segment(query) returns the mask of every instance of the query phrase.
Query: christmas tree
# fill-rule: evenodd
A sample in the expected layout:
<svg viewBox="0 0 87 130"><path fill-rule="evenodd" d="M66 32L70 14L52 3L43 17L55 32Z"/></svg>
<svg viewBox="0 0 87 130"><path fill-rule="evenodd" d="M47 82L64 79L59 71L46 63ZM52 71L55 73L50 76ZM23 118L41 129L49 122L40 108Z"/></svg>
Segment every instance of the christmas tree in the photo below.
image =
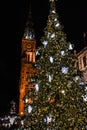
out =
<svg viewBox="0 0 87 130"><path fill-rule="evenodd" d="M37 68L38 72L32 77L28 79L33 85L34 83L34 88L30 88L28 92L24 97L25 107L24 127L28 130L84 130L86 129L87 119L87 85L83 82L82 78L82 74L78 71L78 67L76 66L77 60L77 56L73 53L74 47L74 45L67 41L66 35L63 30L63 26L60 24L59 17L56 11L56 7L55 2L54 0L50 0L50 9L48 17L46 29L45 27L44 31L44 35L45 36L41 37L41 41L42 45L37 48L36 53L38 59L37 59L36 63L31 65Z"/></svg>

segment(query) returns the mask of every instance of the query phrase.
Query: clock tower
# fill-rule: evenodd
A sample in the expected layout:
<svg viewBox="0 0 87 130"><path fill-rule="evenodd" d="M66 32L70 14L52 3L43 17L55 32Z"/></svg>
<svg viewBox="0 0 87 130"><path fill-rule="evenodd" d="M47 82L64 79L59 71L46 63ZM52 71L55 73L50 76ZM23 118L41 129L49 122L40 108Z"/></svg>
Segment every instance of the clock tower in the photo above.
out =
<svg viewBox="0 0 87 130"><path fill-rule="evenodd" d="M36 71L34 68L33 69L30 63L33 62L35 62L35 59L36 55L35 57L36 44L35 33L33 27L34 29L31 15L31 11L29 11L28 18L26 24L25 23L25 28L22 40L21 49L21 69L20 73L19 88L19 114L21 117L24 113L24 104L23 99L29 88L34 87L30 85L29 84L28 77L33 75Z"/></svg>

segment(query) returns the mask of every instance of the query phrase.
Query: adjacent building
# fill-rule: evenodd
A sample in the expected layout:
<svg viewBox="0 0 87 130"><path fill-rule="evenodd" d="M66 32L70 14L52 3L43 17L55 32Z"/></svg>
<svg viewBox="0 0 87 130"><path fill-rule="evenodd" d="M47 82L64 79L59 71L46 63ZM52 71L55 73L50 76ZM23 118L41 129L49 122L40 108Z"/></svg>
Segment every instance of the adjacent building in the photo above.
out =
<svg viewBox="0 0 87 130"><path fill-rule="evenodd" d="M78 58L78 66L80 71L82 71L85 83L87 83L87 46L85 47L83 48L85 49L83 49L77 54Z"/></svg>

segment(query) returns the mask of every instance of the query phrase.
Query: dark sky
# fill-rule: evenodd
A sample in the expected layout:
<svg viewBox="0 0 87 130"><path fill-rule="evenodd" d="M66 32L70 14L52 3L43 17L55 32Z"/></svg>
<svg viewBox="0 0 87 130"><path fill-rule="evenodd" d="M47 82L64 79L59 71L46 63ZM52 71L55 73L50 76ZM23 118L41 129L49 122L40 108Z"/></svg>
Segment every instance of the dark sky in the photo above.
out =
<svg viewBox="0 0 87 130"><path fill-rule="evenodd" d="M19 80L20 64L20 60L21 48L20 50L21 44L21 39L23 34L24 26L27 17L29 5L29 0L16 0L14 1L3 1L0 5L0 114L9 110L9 105L11 100L13 99L17 101L18 101L18 97L19 91L18 84ZM84 46L84 42L83 33L86 32L87 34L87 9L86 4L84 0L76 1L78 2L71 0L58 0L56 3L56 7L60 20L61 24L64 26L64 30L67 35L67 40L75 44L75 49L78 51L82 49ZM47 17L49 12L49 0L31 0L31 5L32 15L35 27L36 38L37 42L37 46L40 45L39 39L40 39L43 33L43 30L46 25L47 21ZM87 44L86 42L85 46Z"/></svg>

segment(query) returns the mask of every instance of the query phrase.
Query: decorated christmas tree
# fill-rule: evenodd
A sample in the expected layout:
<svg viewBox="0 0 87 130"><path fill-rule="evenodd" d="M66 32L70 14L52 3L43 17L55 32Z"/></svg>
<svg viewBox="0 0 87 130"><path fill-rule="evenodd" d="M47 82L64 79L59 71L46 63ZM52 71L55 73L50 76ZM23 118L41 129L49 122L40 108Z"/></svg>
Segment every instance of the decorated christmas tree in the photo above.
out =
<svg viewBox="0 0 87 130"><path fill-rule="evenodd" d="M77 57L74 53L74 45L67 41L66 35L63 30L63 26L60 24L59 17L56 11L56 7L55 2L54 0L49 1L50 5L50 9L48 17L46 29L45 27L44 31L44 35L45 36L41 37L41 41L42 45L38 47L36 51L37 59L36 63L31 65L37 68L38 72L32 77L28 79L32 85L33 84L34 84L34 88L29 89L28 93L24 96L25 108L24 127L28 130L84 130L86 129L87 121L87 87L85 83L83 82L82 75L78 70L78 68L76 64L77 62Z"/></svg>

